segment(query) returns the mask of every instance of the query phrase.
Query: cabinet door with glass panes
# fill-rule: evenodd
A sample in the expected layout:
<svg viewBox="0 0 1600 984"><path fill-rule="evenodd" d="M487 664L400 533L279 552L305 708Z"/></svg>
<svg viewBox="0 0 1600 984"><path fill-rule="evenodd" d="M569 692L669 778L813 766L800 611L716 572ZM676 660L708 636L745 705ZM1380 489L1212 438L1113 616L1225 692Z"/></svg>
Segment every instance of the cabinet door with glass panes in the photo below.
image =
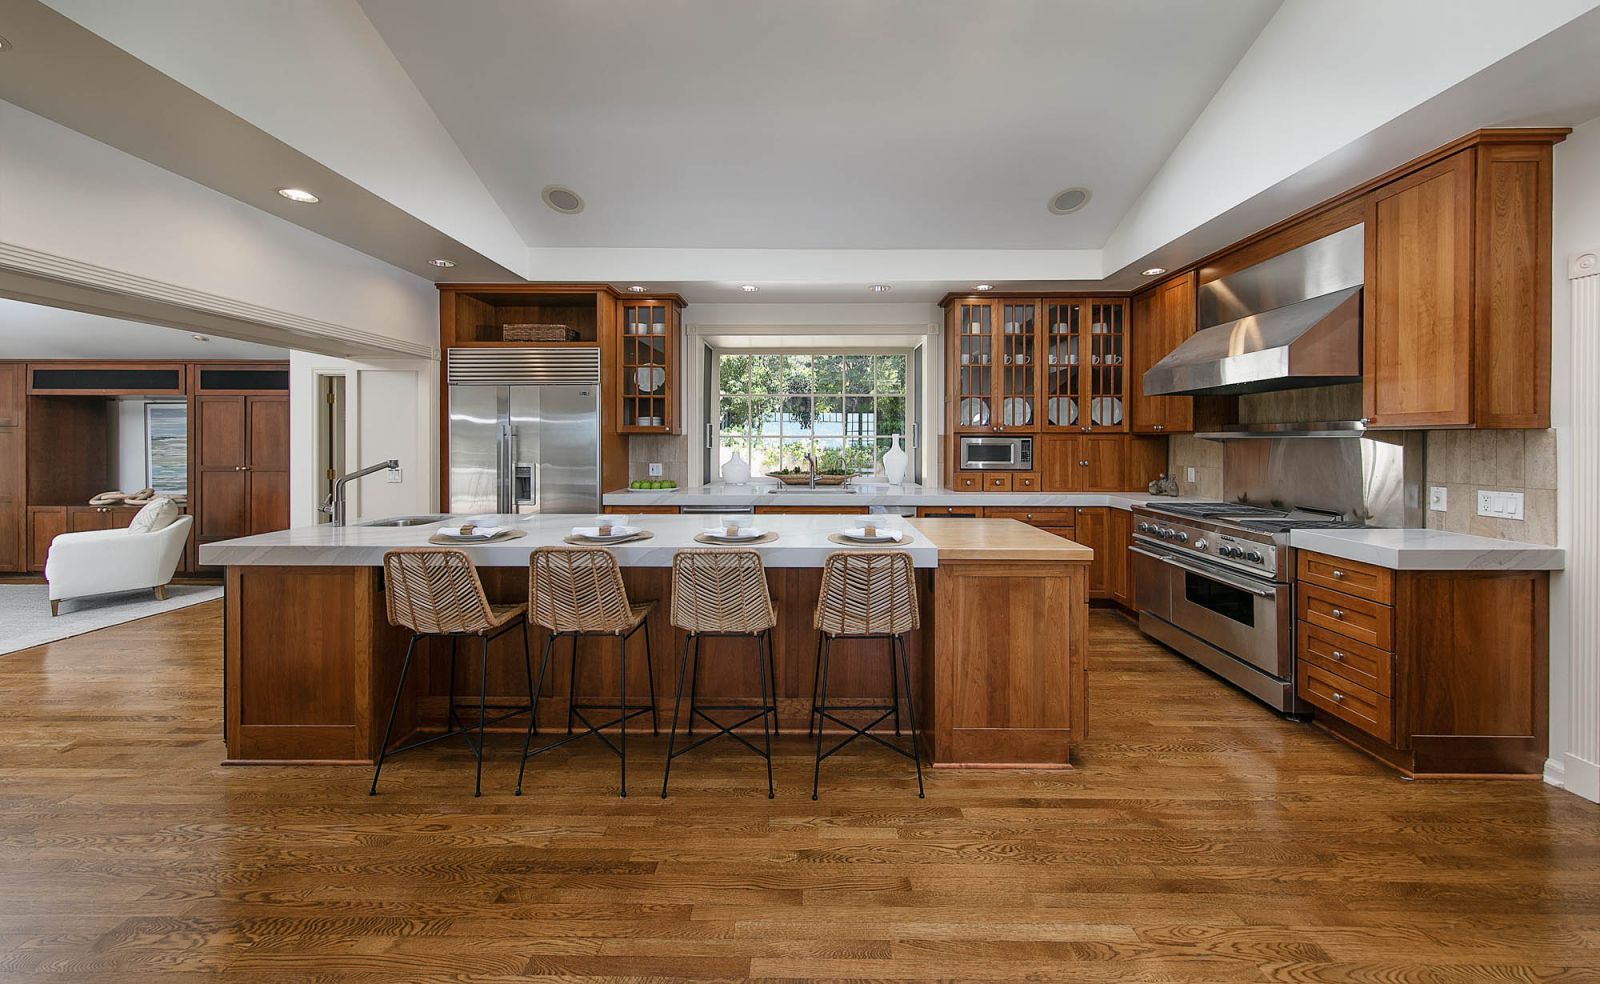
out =
<svg viewBox="0 0 1600 984"><path fill-rule="evenodd" d="M881 458L900 434L902 450L906 450L907 354L805 353L721 353L717 356L718 416L714 480L736 452L750 465L751 475L758 478L780 472L809 472L808 456L814 459L819 474L866 477L881 472Z"/></svg>
<svg viewBox="0 0 1600 984"><path fill-rule="evenodd" d="M1083 374L1081 369L1083 345L1082 335L1088 312L1088 302L1081 299L1047 299L1042 302L1041 346L1041 430L1081 432L1084 428Z"/></svg>
<svg viewBox="0 0 1600 984"><path fill-rule="evenodd" d="M678 313L677 306L669 301L640 300L621 303L619 360L619 409L618 430L622 433L677 433Z"/></svg>
<svg viewBox="0 0 1600 984"><path fill-rule="evenodd" d="M1126 415L1127 377L1129 370L1128 300L1120 299L1091 299L1083 302L1085 324L1080 335L1080 370L1082 374L1079 424L1084 432L1125 432L1130 427Z"/></svg>
<svg viewBox="0 0 1600 984"><path fill-rule="evenodd" d="M999 304L990 300L972 298L951 302L947 315L948 363L951 382L947 396L952 409L951 427L957 432L994 432L999 424L996 394L999 383L995 364L1001 352L996 342L997 322L1001 313Z"/></svg>
<svg viewBox="0 0 1600 984"><path fill-rule="evenodd" d="M994 354L996 391L993 409L993 420L996 430L1018 432L1034 432L1040 428L1039 400L1038 327L1039 301L1033 299L1019 300L1006 299L998 302L998 327Z"/></svg>

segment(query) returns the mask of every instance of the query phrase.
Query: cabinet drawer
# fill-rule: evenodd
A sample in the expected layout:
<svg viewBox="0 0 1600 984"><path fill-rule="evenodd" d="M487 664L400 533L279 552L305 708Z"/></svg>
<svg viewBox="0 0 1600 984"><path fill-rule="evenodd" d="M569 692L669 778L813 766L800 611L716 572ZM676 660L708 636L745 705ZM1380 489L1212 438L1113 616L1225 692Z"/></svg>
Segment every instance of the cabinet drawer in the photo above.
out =
<svg viewBox="0 0 1600 984"><path fill-rule="evenodd" d="M1393 572L1385 568L1303 551L1298 554L1298 569L1297 576L1300 581L1340 591L1350 595L1387 605L1393 602Z"/></svg>
<svg viewBox="0 0 1600 984"><path fill-rule="evenodd" d="M990 492L1008 492L1013 490L1013 473L1006 473L985 473L982 477L982 490Z"/></svg>
<svg viewBox="0 0 1600 984"><path fill-rule="evenodd" d="M1319 710L1345 721L1386 743L1392 741L1392 700L1357 684L1352 683L1309 663L1300 663L1297 678L1299 696Z"/></svg>
<svg viewBox="0 0 1600 984"><path fill-rule="evenodd" d="M1036 526L1055 527L1071 527L1075 525L1075 511L1070 508L1042 508L1034 509L985 507L984 516L988 518L1002 518L1013 519Z"/></svg>
<svg viewBox="0 0 1600 984"><path fill-rule="evenodd" d="M984 491L984 473L978 472L957 472L954 477L952 487L954 491L971 492Z"/></svg>
<svg viewBox="0 0 1600 984"><path fill-rule="evenodd" d="M1370 689L1382 696L1392 696L1392 675L1393 657L1389 652L1350 639L1301 621L1298 625L1297 658Z"/></svg>
<svg viewBox="0 0 1600 984"><path fill-rule="evenodd" d="M1386 650L1392 650L1393 628L1393 608L1370 601L1302 582L1297 587L1297 614L1299 619L1351 639Z"/></svg>
<svg viewBox="0 0 1600 984"><path fill-rule="evenodd" d="M980 507L974 506L932 506L928 507L917 507L917 517L970 518L978 518L982 515Z"/></svg>
<svg viewBox="0 0 1600 984"><path fill-rule="evenodd" d="M1038 491L1041 487L1040 479L1038 473L1014 473L1012 480L1012 489L1019 492Z"/></svg>

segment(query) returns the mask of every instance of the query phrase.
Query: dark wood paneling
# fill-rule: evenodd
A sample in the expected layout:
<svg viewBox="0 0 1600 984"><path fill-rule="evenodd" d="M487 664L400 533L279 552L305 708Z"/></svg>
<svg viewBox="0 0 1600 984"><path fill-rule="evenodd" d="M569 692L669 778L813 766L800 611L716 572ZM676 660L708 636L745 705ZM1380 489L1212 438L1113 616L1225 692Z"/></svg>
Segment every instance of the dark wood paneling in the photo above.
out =
<svg viewBox="0 0 1600 984"><path fill-rule="evenodd" d="M39 573L44 570L51 541L57 535L67 532L67 508L63 506L28 507L27 516L28 569Z"/></svg>
<svg viewBox="0 0 1600 984"><path fill-rule="evenodd" d="M20 363L0 363L0 571L21 571L28 568L26 495L26 368Z"/></svg>
<svg viewBox="0 0 1600 984"><path fill-rule="evenodd" d="M85 503L92 497L111 488L109 399L95 396L29 396L27 408L27 501L29 505L72 505Z"/></svg>

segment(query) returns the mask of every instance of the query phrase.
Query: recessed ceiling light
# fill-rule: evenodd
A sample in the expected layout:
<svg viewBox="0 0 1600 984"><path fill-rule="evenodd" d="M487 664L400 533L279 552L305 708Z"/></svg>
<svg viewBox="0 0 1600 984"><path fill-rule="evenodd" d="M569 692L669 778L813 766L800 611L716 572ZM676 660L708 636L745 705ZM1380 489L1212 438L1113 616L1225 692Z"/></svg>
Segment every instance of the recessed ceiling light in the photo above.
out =
<svg viewBox="0 0 1600 984"><path fill-rule="evenodd" d="M428 261L429 264L440 268L452 268L456 266L455 262L451 260L443 258L435 258Z"/></svg>
<svg viewBox="0 0 1600 984"><path fill-rule="evenodd" d="M321 200L314 194L306 190L297 188L280 188L276 190L280 196L298 203L316 203Z"/></svg>
<svg viewBox="0 0 1600 984"><path fill-rule="evenodd" d="M759 286L751 284L745 284L740 287L741 291L749 293L753 293L759 291Z"/></svg>
<svg viewBox="0 0 1600 984"><path fill-rule="evenodd" d="M1141 275L1148 277L1158 276L1167 272L1165 267L1153 267L1141 271Z"/></svg>
<svg viewBox="0 0 1600 984"><path fill-rule="evenodd" d="M1090 193L1087 188L1079 187L1070 187L1059 192L1051 198L1047 206L1051 213L1061 215L1073 213L1084 207L1090 199Z"/></svg>
<svg viewBox="0 0 1600 984"><path fill-rule="evenodd" d="M642 293L646 291L646 287L642 285L632 285L627 288L628 291L636 293Z"/></svg>
<svg viewBox="0 0 1600 984"><path fill-rule="evenodd" d="M210 337L202 334L192 334L191 338L198 342L210 342Z"/></svg>
<svg viewBox="0 0 1600 984"><path fill-rule="evenodd" d="M881 293L891 291L891 285L881 284L873 284L875 285L870 285L869 290L875 293Z"/></svg>
<svg viewBox="0 0 1600 984"><path fill-rule="evenodd" d="M0 35L0 51L8 50L13 47L12 43L4 37Z"/></svg>
<svg viewBox="0 0 1600 984"><path fill-rule="evenodd" d="M981 283L975 286L975 289L979 291L988 291L993 289L993 284Z"/></svg>
<svg viewBox="0 0 1600 984"><path fill-rule="evenodd" d="M547 206L556 211L566 214L576 214L582 211L585 206L584 200L578 193L566 187L557 185L545 186L541 193L542 199Z"/></svg>

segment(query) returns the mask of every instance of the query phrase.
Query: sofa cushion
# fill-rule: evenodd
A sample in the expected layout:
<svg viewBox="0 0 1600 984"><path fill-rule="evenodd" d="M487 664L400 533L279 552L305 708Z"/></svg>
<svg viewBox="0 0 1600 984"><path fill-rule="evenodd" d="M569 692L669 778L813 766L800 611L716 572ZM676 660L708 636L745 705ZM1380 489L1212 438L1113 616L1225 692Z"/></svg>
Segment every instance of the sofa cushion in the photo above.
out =
<svg viewBox="0 0 1600 984"><path fill-rule="evenodd" d="M171 498L159 497L147 504L135 515L128 528L130 532L137 533L153 532L171 525L179 517L179 510Z"/></svg>

